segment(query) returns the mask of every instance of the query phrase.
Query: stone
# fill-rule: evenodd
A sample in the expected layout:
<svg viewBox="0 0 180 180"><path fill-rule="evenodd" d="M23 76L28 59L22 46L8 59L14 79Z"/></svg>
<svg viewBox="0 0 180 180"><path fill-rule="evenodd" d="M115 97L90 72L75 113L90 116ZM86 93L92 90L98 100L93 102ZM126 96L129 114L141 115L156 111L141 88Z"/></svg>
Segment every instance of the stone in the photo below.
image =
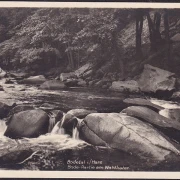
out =
<svg viewBox="0 0 180 180"><path fill-rule="evenodd" d="M141 75L139 80L138 81L139 86L141 91L144 92L150 93L165 92L170 92L174 90L175 88L176 79L174 78L175 74L165 70L146 64L145 66L144 64L144 69Z"/></svg>
<svg viewBox="0 0 180 180"><path fill-rule="evenodd" d="M65 80L67 81L63 81L65 85L65 86L70 87L77 87L78 81L77 79L73 78L69 79Z"/></svg>
<svg viewBox="0 0 180 180"><path fill-rule="evenodd" d="M161 135L158 131L148 124L141 121L133 117L128 116L124 114L114 113L92 113L85 117L84 121L82 121L79 127L80 134L80 138L82 138L87 142L96 146L105 146L114 149L118 149L137 156L142 159L146 159L154 161L162 161L166 159L166 156L170 154L171 152L179 155L180 152L166 139Z"/></svg>
<svg viewBox="0 0 180 180"><path fill-rule="evenodd" d="M21 111L32 110L34 109L33 105L18 105L16 106L12 109L11 110L8 115L8 116L12 116L14 114L21 112Z"/></svg>
<svg viewBox="0 0 180 180"><path fill-rule="evenodd" d="M27 73L19 72L10 72L10 76L14 78L19 80L25 78L29 77L28 76L28 74Z"/></svg>
<svg viewBox="0 0 180 180"><path fill-rule="evenodd" d="M82 79L78 79L78 81L77 85L81 87L86 87L87 85L86 81L85 81Z"/></svg>
<svg viewBox="0 0 180 180"><path fill-rule="evenodd" d="M92 65L91 63L88 63L82 66L78 69L75 71L75 75L78 77L81 77L83 74L83 78L85 74L86 77L90 72L93 72L89 69L93 66Z"/></svg>
<svg viewBox="0 0 180 180"><path fill-rule="evenodd" d="M62 82L58 80L50 80L48 81L47 81L42 84L41 84L39 88L41 89L52 90L60 90L66 88L66 87L63 82Z"/></svg>
<svg viewBox="0 0 180 180"><path fill-rule="evenodd" d="M164 109L164 108L158 105L154 104L149 100L141 98L126 98L128 99L124 99L123 102L129 104L129 105L133 105L134 106L135 105L140 106L138 105L142 106L146 106L151 109L158 112L163 109Z"/></svg>
<svg viewBox="0 0 180 180"><path fill-rule="evenodd" d="M177 92L174 92L171 98L175 100L179 100L180 98L180 91L175 91Z"/></svg>
<svg viewBox="0 0 180 180"><path fill-rule="evenodd" d="M179 42L180 40L180 33L178 33L174 35L171 39L171 40L175 42Z"/></svg>
<svg viewBox="0 0 180 180"><path fill-rule="evenodd" d="M179 131L180 129L180 123L171 119L169 119L163 116L148 108L140 106L131 106L121 111L121 113L125 113L129 116L133 116L134 117L139 118L149 123L158 127L166 128L172 128Z"/></svg>
<svg viewBox="0 0 180 180"><path fill-rule="evenodd" d="M67 80L68 79L75 78L76 76L74 72L69 72L71 73L61 73L60 76L60 80L63 82Z"/></svg>
<svg viewBox="0 0 180 180"><path fill-rule="evenodd" d="M0 119L7 117L7 116L10 111L15 105L14 103L12 106L7 105L6 103L0 102Z"/></svg>
<svg viewBox="0 0 180 180"><path fill-rule="evenodd" d="M46 80L46 79L43 75L39 75L37 76L30 76L29 78L22 80L22 83L29 84L41 84L45 82Z"/></svg>
<svg viewBox="0 0 180 180"><path fill-rule="evenodd" d="M15 139L24 138L22 137L33 138L37 137L40 135L45 134L48 132L49 122L49 117L45 111L38 109L35 110L30 110L24 111L17 113L12 116L7 128L4 134L6 136Z"/></svg>
<svg viewBox="0 0 180 180"><path fill-rule="evenodd" d="M125 92L138 93L140 92L139 89L138 83L137 82L133 80L128 80L130 81L116 81L112 82L112 86L110 88L111 91Z"/></svg>
<svg viewBox="0 0 180 180"><path fill-rule="evenodd" d="M13 84L15 82L10 79L6 79L5 84Z"/></svg>
<svg viewBox="0 0 180 180"><path fill-rule="evenodd" d="M0 84L0 91L4 91L4 89Z"/></svg>
<svg viewBox="0 0 180 180"><path fill-rule="evenodd" d="M93 110L79 109L73 109L69 111L65 114L64 119L64 121L62 127L66 129L66 131L72 132L74 125L77 124L78 120L78 119L82 119L86 117L89 114L97 112L98 111Z"/></svg>

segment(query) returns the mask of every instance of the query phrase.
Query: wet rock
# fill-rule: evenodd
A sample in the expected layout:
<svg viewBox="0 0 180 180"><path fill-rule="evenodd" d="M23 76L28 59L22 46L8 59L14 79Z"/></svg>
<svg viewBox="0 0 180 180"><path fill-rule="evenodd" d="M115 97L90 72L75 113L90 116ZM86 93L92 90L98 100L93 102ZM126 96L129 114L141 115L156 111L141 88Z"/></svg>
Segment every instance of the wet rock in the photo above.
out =
<svg viewBox="0 0 180 180"><path fill-rule="evenodd" d="M15 104L16 103L12 104L12 106L10 106L2 102L0 102L0 119L7 117L7 116L9 112L15 105Z"/></svg>
<svg viewBox="0 0 180 180"><path fill-rule="evenodd" d="M69 79L77 77L76 76L74 72L69 72L71 73L61 73L60 76L60 80L63 82Z"/></svg>
<svg viewBox="0 0 180 180"><path fill-rule="evenodd" d="M166 156L172 152L179 155L179 151L166 139L156 130L151 126L133 117L128 116L123 114L113 113L94 113L85 117L84 121L81 123L80 130L80 137L89 143L99 146L106 146L115 149L119 149L132 154L136 155L140 158L156 161L161 161L165 160Z"/></svg>
<svg viewBox="0 0 180 180"><path fill-rule="evenodd" d="M146 64L145 66L144 64L144 69L139 80L138 81L139 86L141 91L149 93L167 93L173 91L175 88L175 84L176 80L174 77L175 74L159 68L151 66L151 65Z"/></svg>
<svg viewBox="0 0 180 180"><path fill-rule="evenodd" d="M54 90L58 90L66 88L66 87L63 82L62 82L58 80L50 80L45 82L41 85L40 86L39 88L41 89Z"/></svg>
<svg viewBox="0 0 180 180"><path fill-rule="evenodd" d="M31 76L28 78L21 81L21 83L30 84L41 84L45 82L46 80L46 79L43 75L39 75L37 76Z"/></svg>
<svg viewBox="0 0 180 180"><path fill-rule="evenodd" d="M16 150L9 152L5 153L4 155L0 156L1 165L12 165L10 164L15 165L16 163L20 163L22 162L26 159L32 155L33 151L34 150L28 149L16 149Z"/></svg>
<svg viewBox="0 0 180 180"><path fill-rule="evenodd" d="M34 108L34 106L32 105L18 105L16 106L12 109L11 110L8 115L8 116L12 116L14 114L18 113L22 111L33 110Z"/></svg>
<svg viewBox="0 0 180 180"><path fill-rule="evenodd" d="M56 110L60 108L58 107L60 106L48 103L43 103L40 107L41 109L46 110L55 110L56 108Z"/></svg>
<svg viewBox="0 0 180 180"><path fill-rule="evenodd" d="M156 125L158 127L168 128L172 128L178 130L180 130L180 123L171 119L169 119L163 116L148 108L140 106L131 106L121 111L121 113L125 113L129 116L133 116L134 117L139 118L153 125Z"/></svg>
<svg viewBox="0 0 180 180"><path fill-rule="evenodd" d="M68 110L67 114L70 114L74 116L79 118L83 118L87 116L89 114L98 112L96 110L92 110L82 109L73 109L69 111Z"/></svg>
<svg viewBox="0 0 180 180"><path fill-rule="evenodd" d="M10 79L6 79L5 84L13 84L15 82Z"/></svg>
<svg viewBox="0 0 180 180"><path fill-rule="evenodd" d="M63 125L63 128L67 129L65 130L71 132L72 132L74 125L76 125L78 121L79 118L82 119L84 118L89 114L97 112L98 111L93 110L79 109L73 109L69 111L68 110L67 114L65 114Z"/></svg>
<svg viewBox="0 0 180 180"><path fill-rule="evenodd" d="M12 116L7 128L7 129L4 134L6 136L15 139L26 137L29 138L37 137L48 132L49 122L49 116L42 110L38 109L36 110L30 110L24 111L17 113Z"/></svg>
<svg viewBox="0 0 180 180"><path fill-rule="evenodd" d="M138 83L137 82L133 80L128 80L130 81L115 81L113 82L111 88L110 86L110 90L114 91L123 92L127 92L136 93L140 92L139 89Z"/></svg>
<svg viewBox="0 0 180 180"><path fill-rule="evenodd" d="M22 80L24 78L28 77L28 74L27 73L19 72L10 72L10 76L18 80Z"/></svg>
<svg viewBox="0 0 180 180"><path fill-rule="evenodd" d="M4 91L4 89L0 84L0 91Z"/></svg>
<svg viewBox="0 0 180 180"><path fill-rule="evenodd" d="M123 102L129 104L129 105L133 105L134 106L135 105L140 106L138 105L142 106L146 106L151 109L158 112L163 109L164 109L164 108L155 104L154 104L150 101L146 99L138 98L126 98L128 99L124 99Z"/></svg>
<svg viewBox="0 0 180 180"><path fill-rule="evenodd" d="M64 81L63 81L65 85L65 86L70 87L77 87L78 81L77 79L73 78L69 79L68 79Z"/></svg>

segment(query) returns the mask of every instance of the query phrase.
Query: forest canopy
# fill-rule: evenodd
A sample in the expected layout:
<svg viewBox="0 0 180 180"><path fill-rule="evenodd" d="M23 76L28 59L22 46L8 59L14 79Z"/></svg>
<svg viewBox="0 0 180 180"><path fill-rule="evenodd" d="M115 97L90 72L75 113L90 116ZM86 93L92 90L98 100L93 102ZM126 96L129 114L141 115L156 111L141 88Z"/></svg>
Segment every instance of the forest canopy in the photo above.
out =
<svg viewBox="0 0 180 180"><path fill-rule="evenodd" d="M128 71L132 72L132 67L139 61L143 61L154 51L159 51L159 40L163 43L161 40L165 39L168 35L165 30L163 20L165 10L142 9L115 9L65 8L46 9L42 8L0 8L0 67L7 69L19 69L25 71L38 71L43 72L53 68L59 68L64 71L73 71L89 61L94 65L94 71L95 71L102 67L102 71L117 71L122 75L127 74ZM175 10L171 10L166 19L171 22L164 22L168 25L177 21L179 11ZM148 49L143 46L145 44L149 44Z"/></svg>

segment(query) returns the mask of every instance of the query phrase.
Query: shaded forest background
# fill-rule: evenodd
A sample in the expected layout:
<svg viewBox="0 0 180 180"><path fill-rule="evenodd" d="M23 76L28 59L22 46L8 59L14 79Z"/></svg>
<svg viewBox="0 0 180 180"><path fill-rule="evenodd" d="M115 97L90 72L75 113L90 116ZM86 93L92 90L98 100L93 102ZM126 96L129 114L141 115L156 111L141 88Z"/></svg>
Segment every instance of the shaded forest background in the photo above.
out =
<svg viewBox="0 0 180 180"><path fill-rule="evenodd" d="M56 76L63 72L70 72L75 70L87 63L93 63L93 71L92 76L97 77L104 76L109 73L115 74L116 78L120 80L135 76L141 72L143 65L147 63L174 72L179 76L180 60L180 43L180 9L175 9L168 10L160 9L91 9L87 8L81 9L76 8L68 9L61 9L57 8L51 9L33 8L0 8L0 66L6 70L13 70L27 72L31 74L40 74Z"/></svg>

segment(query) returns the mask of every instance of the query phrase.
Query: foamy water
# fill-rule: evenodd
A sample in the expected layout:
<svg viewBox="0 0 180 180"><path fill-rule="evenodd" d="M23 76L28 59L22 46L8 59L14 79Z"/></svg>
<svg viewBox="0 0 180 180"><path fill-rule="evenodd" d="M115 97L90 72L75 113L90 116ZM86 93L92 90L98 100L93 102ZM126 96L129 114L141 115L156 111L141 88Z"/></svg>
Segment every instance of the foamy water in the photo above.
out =
<svg viewBox="0 0 180 180"><path fill-rule="evenodd" d="M174 112L173 109L178 110L180 111L180 105L177 103L170 101L160 100L154 99L149 100L154 104L158 105L164 108L165 109L160 110L159 113L161 115L172 120L179 121L180 121L179 113Z"/></svg>

